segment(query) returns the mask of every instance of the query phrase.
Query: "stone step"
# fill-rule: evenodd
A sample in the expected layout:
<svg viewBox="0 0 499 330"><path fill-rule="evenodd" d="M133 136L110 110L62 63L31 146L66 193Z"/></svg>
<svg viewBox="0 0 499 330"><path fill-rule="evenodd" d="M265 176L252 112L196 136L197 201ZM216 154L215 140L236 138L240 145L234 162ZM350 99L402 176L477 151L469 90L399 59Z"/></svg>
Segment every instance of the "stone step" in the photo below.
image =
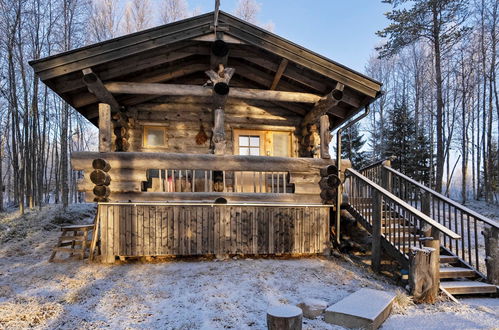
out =
<svg viewBox="0 0 499 330"><path fill-rule="evenodd" d="M441 267L439 272L440 276L441 279L452 278L471 277L475 277L476 273L472 270L468 268L460 267Z"/></svg>
<svg viewBox="0 0 499 330"><path fill-rule="evenodd" d="M490 284L476 281L442 281L439 285L451 294L455 295L460 294L470 294L491 293L496 293L497 289L495 285Z"/></svg>
<svg viewBox="0 0 499 330"><path fill-rule="evenodd" d="M440 263L454 263L459 261L458 257L454 256L442 255L440 255Z"/></svg>
<svg viewBox="0 0 499 330"><path fill-rule="evenodd" d="M364 288L352 294L326 309L324 318L326 322L348 328L377 329L387 318L390 314L395 294L389 292Z"/></svg>

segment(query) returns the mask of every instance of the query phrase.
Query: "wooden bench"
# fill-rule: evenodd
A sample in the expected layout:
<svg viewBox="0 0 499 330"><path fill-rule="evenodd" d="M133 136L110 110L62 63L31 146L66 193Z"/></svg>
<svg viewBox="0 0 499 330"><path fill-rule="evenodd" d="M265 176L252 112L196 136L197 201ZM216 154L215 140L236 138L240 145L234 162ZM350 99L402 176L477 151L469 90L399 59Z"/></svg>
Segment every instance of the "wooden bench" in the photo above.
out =
<svg viewBox="0 0 499 330"><path fill-rule="evenodd" d="M71 258L75 254L79 254L81 260L85 258L85 256L87 247L89 247L91 242L88 238L90 232L94 230L94 224L89 224L85 225L72 225L61 227L61 236L59 237L57 245L53 249L53 251L50 257L49 262L57 261L55 259L57 252L64 252L69 253Z"/></svg>

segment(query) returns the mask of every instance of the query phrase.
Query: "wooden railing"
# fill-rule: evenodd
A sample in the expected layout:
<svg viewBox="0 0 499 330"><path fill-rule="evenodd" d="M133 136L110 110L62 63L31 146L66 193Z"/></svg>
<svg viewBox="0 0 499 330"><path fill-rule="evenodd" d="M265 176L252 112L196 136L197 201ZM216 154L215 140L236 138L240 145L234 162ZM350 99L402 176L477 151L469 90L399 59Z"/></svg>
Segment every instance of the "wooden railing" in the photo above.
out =
<svg viewBox="0 0 499 330"><path fill-rule="evenodd" d="M95 170L91 163L96 159L103 159L108 163L110 168L106 173L110 177L108 201L178 201L182 200L195 201L212 201L222 196L229 201L247 201L301 203L321 203L319 182L321 169L333 164L332 160L312 158L300 158L198 154L131 152L76 152L71 155L73 169L84 171L84 179L78 184L78 190L86 192L86 201L94 201L95 197L93 193L95 186L89 175ZM106 189L100 190L107 193Z"/></svg>
<svg viewBox="0 0 499 330"><path fill-rule="evenodd" d="M429 235L437 236L440 233L449 240L456 240L460 238L460 235L442 225L374 182L353 169L347 169L346 174L345 188L348 195L348 203L354 212L358 213L362 218L366 220L373 237L373 244L378 244L379 239L382 235L406 260L411 247L422 247L422 240ZM437 240L440 237L432 237Z"/></svg>
<svg viewBox="0 0 499 330"><path fill-rule="evenodd" d="M429 216L437 222L461 236L461 240L457 241L445 235L442 241L442 246L453 254L459 257L461 261L475 269L481 276L486 277L485 256L484 240L482 235L482 231L485 226L489 226L499 229L498 223L470 209L431 189L409 177L382 163L378 163L377 166L371 167L361 172L362 175L379 184L394 195L403 200L414 208Z"/></svg>
<svg viewBox="0 0 499 330"><path fill-rule="evenodd" d="M148 180L146 190L154 192L223 192L256 193L275 193L280 194L289 193L293 193L292 187L289 183L289 173L285 172L227 171L214 171L202 169L196 169L192 170L186 169L148 169L147 174Z"/></svg>

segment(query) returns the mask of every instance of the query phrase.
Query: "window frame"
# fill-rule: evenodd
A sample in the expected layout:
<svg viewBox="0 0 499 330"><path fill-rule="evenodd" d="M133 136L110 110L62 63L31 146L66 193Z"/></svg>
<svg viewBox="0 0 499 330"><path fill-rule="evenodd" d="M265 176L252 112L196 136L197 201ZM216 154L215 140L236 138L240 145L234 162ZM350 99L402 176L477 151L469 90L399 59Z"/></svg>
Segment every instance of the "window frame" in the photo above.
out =
<svg viewBox="0 0 499 330"><path fill-rule="evenodd" d="M143 147L146 148L166 148L167 146L167 129L165 126L145 125L143 127ZM159 145L153 146L154 145L149 145L147 139L149 130L161 130L163 131L164 139L163 145Z"/></svg>
<svg viewBox="0 0 499 330"><path fill-rule="evenodd" d="M296 157L293 146L294 141L292 132L288 130L270 130L248 129L239 129L233 128L233 144L234 148L233 153L235 155L240 155L239 150L239 136L260 136L260 156L269 156L273 157L273 133L282 133L289 134L289 157Z"/></svg>

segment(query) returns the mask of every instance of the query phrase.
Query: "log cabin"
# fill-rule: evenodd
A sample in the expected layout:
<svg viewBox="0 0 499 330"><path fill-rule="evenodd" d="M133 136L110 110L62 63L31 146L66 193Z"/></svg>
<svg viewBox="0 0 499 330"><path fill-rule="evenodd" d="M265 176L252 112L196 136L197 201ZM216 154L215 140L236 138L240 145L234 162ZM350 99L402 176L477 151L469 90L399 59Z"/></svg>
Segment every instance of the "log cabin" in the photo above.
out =
<svg viewBox="0 0 499 330"><path fill-rule="evenodd" d="M103 262L113 263L118 257L212 255L244 254L248 255L317 254L327 253L330 247L332 216L339 205L342 176L349 163L332 159L329 149L331 132L354 118L380 95L381 83L265 30L221 11L216 11L30 62L38 78L99 129L98 152L74 152L71 156L72 169L84 172L78 190L84 192L86 201L98 203L97 228Z"/></svg>

